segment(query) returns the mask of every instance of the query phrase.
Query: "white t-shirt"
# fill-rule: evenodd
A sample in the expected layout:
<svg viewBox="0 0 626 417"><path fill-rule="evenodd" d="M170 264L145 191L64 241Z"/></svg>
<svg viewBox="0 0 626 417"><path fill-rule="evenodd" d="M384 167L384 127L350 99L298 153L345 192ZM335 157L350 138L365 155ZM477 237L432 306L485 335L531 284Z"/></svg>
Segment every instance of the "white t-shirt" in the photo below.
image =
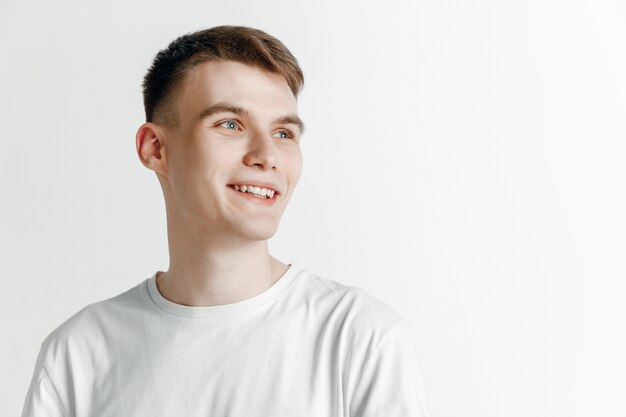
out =
<svg viewBox="0 0 626 417"><path fill-rule="evenodd" d="M288 270L269 288L260 294L236 303L205 307L194 307L173 303L161 295L156 285L156 273L131 289L112 298L88 305L68 319L46 337L42 344L21 417L88 417L158 417L227 417L298 417L383 416L424 417L428 415L411 334L402 318L383 302L369 295L363 290L320 277L290 264Z"/></svg>

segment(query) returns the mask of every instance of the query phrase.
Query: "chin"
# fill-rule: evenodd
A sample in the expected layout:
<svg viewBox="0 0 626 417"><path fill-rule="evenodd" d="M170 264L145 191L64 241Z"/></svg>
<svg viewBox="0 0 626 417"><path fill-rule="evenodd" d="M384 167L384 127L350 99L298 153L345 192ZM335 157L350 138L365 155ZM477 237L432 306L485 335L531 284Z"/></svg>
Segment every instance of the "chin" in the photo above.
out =
<svg viewBox="0 0 626 417"><path fill-rule="evenodd" d="M255 229L246 227L245 230L239 229L239 234L249 240L268 240L276 234L277 230L277 226L272 227L268 227L258 228Z"/></svg>

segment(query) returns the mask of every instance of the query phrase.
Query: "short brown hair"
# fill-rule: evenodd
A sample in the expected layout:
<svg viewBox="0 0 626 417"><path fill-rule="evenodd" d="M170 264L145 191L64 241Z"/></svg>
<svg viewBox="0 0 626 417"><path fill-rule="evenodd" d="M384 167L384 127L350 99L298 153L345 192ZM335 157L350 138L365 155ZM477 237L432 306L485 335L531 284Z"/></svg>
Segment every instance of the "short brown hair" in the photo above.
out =
<svg viewBox="0 0 626 417"><path fill-rule="evenodd" d="M258 29L241 26L223 25L186 34L177 38L157 54L143 81L143 96L145 112L147 122L158 121L176 123L176 117L168 106L185 75L192 68L207 61L234 61L260 68L279 74L285 79L296 99L304 84L303 73L296 59L280 40Z"/></svg>

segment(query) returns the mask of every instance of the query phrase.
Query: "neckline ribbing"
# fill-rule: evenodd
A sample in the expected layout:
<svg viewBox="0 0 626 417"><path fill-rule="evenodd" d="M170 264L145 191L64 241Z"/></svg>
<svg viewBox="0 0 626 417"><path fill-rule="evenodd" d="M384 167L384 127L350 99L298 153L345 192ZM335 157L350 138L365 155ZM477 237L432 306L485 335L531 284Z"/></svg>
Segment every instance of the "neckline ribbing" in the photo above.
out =
<svg viewBox="0 0 626 417"><path fill-rule="evenodd" d="M200 307L190 306L175 303L167 299L160 293L156 284L157 270L151 277L146 280L147 289L151 299L158 308L168 314L183 318L191 318L196 319L222 317L241 313L249 311L278 297L294 280L302 270L296 267L292 264L287 264L290 266L273 285L264 291L256 295L241 301L233 303L221 305Z"/></svg>

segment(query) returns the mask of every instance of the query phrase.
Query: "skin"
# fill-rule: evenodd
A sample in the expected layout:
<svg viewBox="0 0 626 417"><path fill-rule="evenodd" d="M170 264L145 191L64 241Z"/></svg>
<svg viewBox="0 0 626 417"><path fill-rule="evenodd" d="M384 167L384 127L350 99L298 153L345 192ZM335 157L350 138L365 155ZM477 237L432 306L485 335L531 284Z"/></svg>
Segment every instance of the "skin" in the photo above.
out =
<svg viewBox="0 0 626 417"><path fill-rule="evenodd" d="M157 285L162 295L172 302L189 306L210 306L234 303L259 294L273 285L289 267L269 254L267 240L276 233L280 220L301 175L302 159L300 144L301 133L296 123L274 123L277 118L287 115L297 115L297 101L282 76L237 62L226 61L199 64L187 73L173 103L178 122L174 125L146 122L139 127L136 136L137 153L143 165L155 172L162 188L165 200L170 261L168 271L157 271ZM249 201L226 186L250 178L277 184L280 194L273 206L265 206ZM246 109L248 116L222 111L203 118L199 116L206 108L220 102L227 102ZM286 129L294 134L289 138Z"/></svg>

